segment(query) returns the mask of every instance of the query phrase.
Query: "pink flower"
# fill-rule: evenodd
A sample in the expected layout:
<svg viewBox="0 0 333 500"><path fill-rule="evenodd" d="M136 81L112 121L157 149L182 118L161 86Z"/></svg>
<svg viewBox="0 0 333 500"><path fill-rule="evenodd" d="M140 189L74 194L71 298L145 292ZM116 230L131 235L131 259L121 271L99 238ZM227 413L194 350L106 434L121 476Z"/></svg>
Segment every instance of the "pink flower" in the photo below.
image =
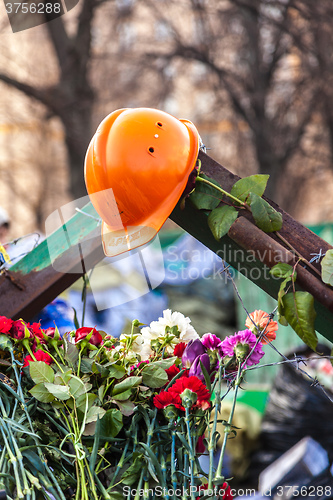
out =
<svg viewBox="0 0 333 500"><path fill-rule="evenodd" d="M221 339L215 335L210 333L207 333L202 336L201 341L202 343L207 349L214 350L218 349L221 343Z"/></svg>
<svg viewBox="0 0 333 500"><path fill-rule="evenodd" d="M235 353L237 359L241 360L243 362L246 358L245 366L249 366L254 365L259 363L260 359L264 356L264 352L262 350L262 345L259 341L257 344L257 339L255 335L249 330L243 330L245 331L240 331L234 335L227 337L222 341L221 346L223 350L223 354L232 357L233 357ZM248 357L248 356L254 347L252 354Z"/></svg>
<svg viewBox="0 0 333 500"><path fill-rule="evenodd" d="M27 366L31 363L30 362L38 361L42 361L49 365L51 365L53 361L51 357L48 353L45 353L41 350L37 350L34 354L34 355L36 359L33 359L33 357L29 355L28 355L25 357L23 367Z"/></svg>
<svg viewBox="0 0 333 500"><path fill-rule="evenodd" d="M80 342L78 341L85 339L92 331L92 334L89 340L89 343L96 346L100 345L102 341L102 337L100 333L94 328L88 327L82 327L76 330L75 339L75 343Z"/></svg>
<svg viewBox="0 0 333 500"><path fill-rule="evenodd" d="M10 319L4 316L0 316L0 333L5 333L3 334L9 333L13 323L13 320Z"/></svg>

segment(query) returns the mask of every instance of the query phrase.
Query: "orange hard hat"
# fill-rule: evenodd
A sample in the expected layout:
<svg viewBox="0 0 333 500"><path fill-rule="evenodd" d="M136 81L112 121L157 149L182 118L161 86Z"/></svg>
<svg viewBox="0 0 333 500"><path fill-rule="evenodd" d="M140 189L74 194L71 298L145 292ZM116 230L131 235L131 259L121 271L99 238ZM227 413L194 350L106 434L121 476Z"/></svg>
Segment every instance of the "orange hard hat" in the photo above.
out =
<svg viewBox="0 0 333 500"><path fill-rule="evenodd" d="M149 108L117 109L102 121L91 141L85 158L85 180L88 193L93 204L102 219L102 238L105 255L114 256L143 245L151 240L159 230L174 208L186 186L189 175L195 166L199 148L199 134L194 125L188 120L179 120L165 112Z"/></svg>

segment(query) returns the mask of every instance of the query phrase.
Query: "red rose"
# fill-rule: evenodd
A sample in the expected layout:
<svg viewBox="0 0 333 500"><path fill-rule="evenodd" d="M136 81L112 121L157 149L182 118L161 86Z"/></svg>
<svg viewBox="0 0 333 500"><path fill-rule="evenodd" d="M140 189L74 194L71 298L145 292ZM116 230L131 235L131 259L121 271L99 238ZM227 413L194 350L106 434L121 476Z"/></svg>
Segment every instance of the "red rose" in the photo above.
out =
<svg viewBox="0 0 333 500"><path fill-rule="evenodd" d="M9 333L13 323L13 320L10 319L4 316L0 316L0 333L5 333L3 334Z"/></svg>
<svg viewBox="0 0 333 500"><path fill-rule="evenodd" d="M51 365L53 361L51 357L48 353L46 353L41 350L37 350L34 354L34 355L36 359L33 359L33 357L29 355L28 355L25 357L23 367L27 366L31 363L30 362L38 361L42 361L49 365Z"/></svg>
<svg viewBox="0 0 333 500"><path fill-rule="evenodd" d="M100 333L94 328L88 327L82 327L78 329L77 330L75 336L75 343L80 342L78 341L85 339L92 331L92 334L89 340L89 343L96 346L100 345L102 341L102 337Z"/></svg>
<svg viewBox="0 0 333 500"><path fill-rule="evenodd" d="M24 339L25 335L25 325L23 321L21 320L17 320L13 322L11 329L9 333L10 336L15 339L20 340Z"/></svg>

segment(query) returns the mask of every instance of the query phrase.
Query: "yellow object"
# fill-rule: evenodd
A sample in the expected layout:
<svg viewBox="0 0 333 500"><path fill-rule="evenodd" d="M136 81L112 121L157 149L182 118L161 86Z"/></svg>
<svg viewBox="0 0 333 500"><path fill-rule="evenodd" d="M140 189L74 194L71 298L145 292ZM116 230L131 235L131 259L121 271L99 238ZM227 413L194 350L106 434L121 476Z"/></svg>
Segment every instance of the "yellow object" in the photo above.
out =
<svg viewBox="0 0 333 500"><path fill-rule="evenodd" d="M199 148L199 135L194 125L189 120L179 120L162 111L149 108L137 108L135 109L121 109L113 112L102 121L90 143L85 160L85 179L88 192L92 203L102 219L102 238L104 251L107 256L115 256L145 244L155 236L174 208L186 186L189 175L195 166Z"/></svg>
<svg viewBox="0 0 333 500"><path fill-rule="evenodd" d="M0 244L0 264L3 263L10 263L11 265L11 261L9 256L3 245Z"/></svg>

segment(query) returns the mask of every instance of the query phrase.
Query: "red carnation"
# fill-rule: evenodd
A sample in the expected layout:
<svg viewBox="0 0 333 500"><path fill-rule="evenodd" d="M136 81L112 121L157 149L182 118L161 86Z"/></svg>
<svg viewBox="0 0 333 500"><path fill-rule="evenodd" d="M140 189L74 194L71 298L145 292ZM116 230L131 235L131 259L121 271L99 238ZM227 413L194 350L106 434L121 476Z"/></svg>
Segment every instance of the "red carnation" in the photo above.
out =
<svg viewBox="0 0 333 500"><path fill-rule="evenodd" d="M82 327L78 329L77 330L75 336L75 343L80 342L78 341L85 339L92 331L92 334L89 340L89 343L96 346L100 345L102 341L102 337L100 333L94 328L88 327Z"/></svg>
<svg viewBox="0 0 333 500"><path fill-rule="evenodd" d="M160 409L164 409L166 407L170 405L174 405L176 408L184 410L180 396L178 394L174 394L167 391L162 391L162 392L154 397L153 402L156 408Z"/></svg>
<svg viewBox="0 0 333 500"><path fill-rule="evenodd" d="M173 354L179 358L181 358L185 349L187 344L183 342L180 342L175 346Z"/></svg>
<svg viewBox="0 0 333 500"><path fill-rule="evenodd" d="M34 360L33 357L29 355L28 355L25 357L23 367L27 366L31 363L30 362L38 361L42 361L49 365L51 365L53 361L51 357L48 353L46 353L41 350L37 350L34 354L35 358Z"/></svg>
<svg viewBox="0 0 333 500"><path fill-rule="evenodd" d="M205 453L206 449L206 447L204 443L204 440L205 436L203 435L199 437L196 446L196 454L201 454Z"/></svg>
<svg viewBox="0 0 333 500"><path fill-rule="evenodd" d="M197 398L196 402L193 403L192 407L199 407L204 410L210 407L210 394L206 387L197 376L193 376L189 377L181 377L175 381L175 383L171 386L169 390L174 396L178 394L181 398L184 391L188 390L196 394Z"/></svg>
<svg viewBox="0 0 333 500"><path fill-rule="evenodd" d="M180 370L174 363L171 367L165 370L168 376L169 381L171 381L180 371Z"/></svg>
<svg viewBox="0 0 333 500"><path fill-rule="evenodd" d="M33 336L37 336L38 338L42 337L41 328L41 324L39 323L33 322L35 323L29 324L28 322L27 326L29 330L32 334Z"/></svg>
<svg viewBox="0 0 333 500"><path fill-rule="evenodd" d="M233 496L231 492L230 486L225 482L219 488L219 496L225 500L233 500ZM199 487L199 491L208 490L208 483L204 484Z"/></svg>
<svg viewBox="0 0 333 500"><path fill-rule="evenodd" d="M10 319L4 316L0 316L0 333L5 333L3 334L9 333L13 323L13 320Z"/></svg>

